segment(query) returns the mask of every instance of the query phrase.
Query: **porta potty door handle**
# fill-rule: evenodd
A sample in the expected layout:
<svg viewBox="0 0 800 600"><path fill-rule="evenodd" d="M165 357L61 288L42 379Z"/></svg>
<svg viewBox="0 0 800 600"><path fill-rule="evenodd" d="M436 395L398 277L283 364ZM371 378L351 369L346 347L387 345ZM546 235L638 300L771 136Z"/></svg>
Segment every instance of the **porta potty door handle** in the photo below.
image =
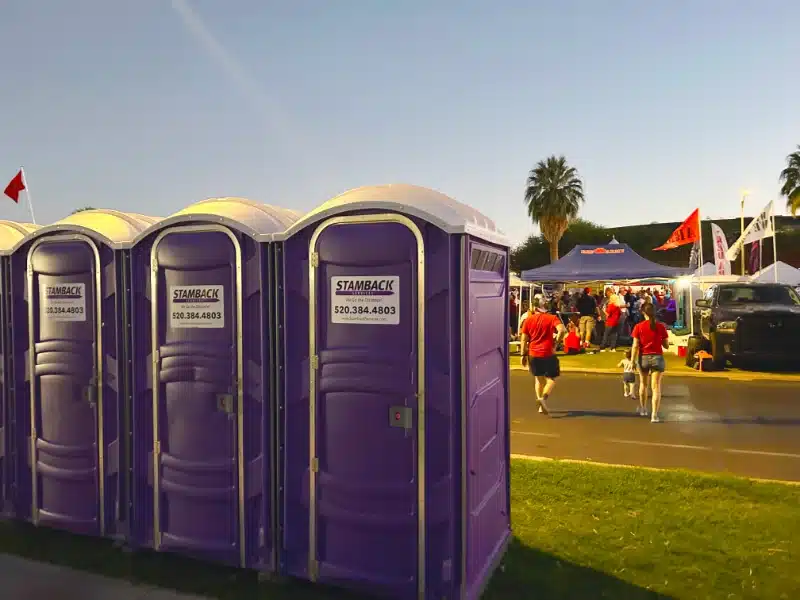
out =
<svg viewBox="0 0 800 600"><path fill-rule="evenodd" d="M84 392L84 398L87 403L92 407L96 406L97 402L97 380L93 377L89 382L89 384L85 387Z"/></svg>
<svg viewBox="0 0 800 600"><path fill-rule="evenodd" d="M228 414L231 419L234 413L234 399L233 394L229 393L218 393L216 397L218 410Z"/></svg>

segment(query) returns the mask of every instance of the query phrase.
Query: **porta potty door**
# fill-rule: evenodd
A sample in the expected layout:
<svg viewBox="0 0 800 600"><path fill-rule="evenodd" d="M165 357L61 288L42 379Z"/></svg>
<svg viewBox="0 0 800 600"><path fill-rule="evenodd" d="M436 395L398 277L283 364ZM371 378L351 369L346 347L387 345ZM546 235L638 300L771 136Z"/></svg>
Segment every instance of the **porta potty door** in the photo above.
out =
<svg viewBox="0 0 800 600"><path fill-rule="evenodd" d="M99 256L96 246L88 237L72 236L68 238L45 238L33 245L28 254L28 310L29 336L28 377L31 391L30 414L32 427L30 451L32 483L32 522L86 534L104 534L103 454L97 449L102 448L102 399L98 355L101 351L98 336Z"/></svg>
<svg viewBox="0 0 800 600"><path fill-rule="evenodd" d="M418 529L421 517L418 501L421 451L417 429L422 403L421 338L418 327L425 307L418 301L422 292L421 236L411 221L398 215L371 215L363 217L337 217L320 225L312 238L310 250L311 329L310 350L310 546L309 569L311 578L401 597L415 597L418 583Z"/></svg>
<svg viewBox="0 0 800 600"><path fill-rule="evenodd" d="M238 241L226 230L213 231L185 227L166 230L154 242L151 255L151 297L156 304L152 311L153 404L154 544L156 549L181 552L224 563L239 564L242 545L240 510L239 431L241 424L241 397L237 382L241 381L240 306L241 273Z"/></svg>

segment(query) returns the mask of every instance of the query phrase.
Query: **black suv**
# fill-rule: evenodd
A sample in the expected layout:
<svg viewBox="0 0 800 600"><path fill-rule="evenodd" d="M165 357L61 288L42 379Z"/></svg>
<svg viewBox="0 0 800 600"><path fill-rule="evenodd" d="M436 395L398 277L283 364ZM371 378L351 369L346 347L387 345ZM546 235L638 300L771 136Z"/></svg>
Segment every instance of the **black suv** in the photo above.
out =
<svg viewBox="0 0 800 600"><path fill-rule="evenodd" d="M700 332L710 350L715 368L723 368L728 360L735 362L751 358L784 362L796 360L800 354L800 297L789 285L733 283L715 285L708 289L702 299L696 301L697 310L694 314L695 330Z"/></svg>

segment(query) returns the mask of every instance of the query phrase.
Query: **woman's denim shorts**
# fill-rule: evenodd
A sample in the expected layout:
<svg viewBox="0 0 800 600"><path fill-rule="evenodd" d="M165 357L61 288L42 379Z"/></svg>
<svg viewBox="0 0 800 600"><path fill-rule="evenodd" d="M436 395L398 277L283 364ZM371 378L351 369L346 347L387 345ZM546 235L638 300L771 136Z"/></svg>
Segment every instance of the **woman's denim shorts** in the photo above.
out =
<svg viewBox="0 0 800 600"><path fill-rule="evenodd" d="M665 361L663 355L658 354L656 355L642 355L640 358L640 367L642 371L661 372L665 372Z"/></svg>

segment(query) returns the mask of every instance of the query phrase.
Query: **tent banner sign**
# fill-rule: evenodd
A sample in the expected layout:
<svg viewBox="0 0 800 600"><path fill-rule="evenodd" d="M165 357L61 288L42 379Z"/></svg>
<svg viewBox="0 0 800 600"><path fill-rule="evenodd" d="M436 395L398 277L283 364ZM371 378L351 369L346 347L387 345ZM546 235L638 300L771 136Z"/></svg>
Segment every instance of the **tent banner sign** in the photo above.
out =
<svg viewBox="0 0 800 600"><path fill-rule="evenodd" d="M42 319L57 322L83 322L87 320L86 313L86 283L61 283L40 286L40 303Z"/></svg>
<svg viewBox="0 0 800 600"><path fill-rule="evenodd" d="M169 313L170 327L174 329L186 329L190 328L207 329L220 329L225 327L224 285L175 285L169 287Z"/></svg>
<svg viewBox="0 0 800 600"><path fill-rule="evenodd" d="M336 276L331 277L330 292L331 322L335 324L374 325L400 325L400 276Z"/></svg>
<svg viewBox="0 0 800 600"><path fill-rule="evenodd" d="M600 254L604 255L609 254L624 254L625 250L623 249L609 249L601 247L587 250L586 249L579 251L583 254Z"/></svg>

